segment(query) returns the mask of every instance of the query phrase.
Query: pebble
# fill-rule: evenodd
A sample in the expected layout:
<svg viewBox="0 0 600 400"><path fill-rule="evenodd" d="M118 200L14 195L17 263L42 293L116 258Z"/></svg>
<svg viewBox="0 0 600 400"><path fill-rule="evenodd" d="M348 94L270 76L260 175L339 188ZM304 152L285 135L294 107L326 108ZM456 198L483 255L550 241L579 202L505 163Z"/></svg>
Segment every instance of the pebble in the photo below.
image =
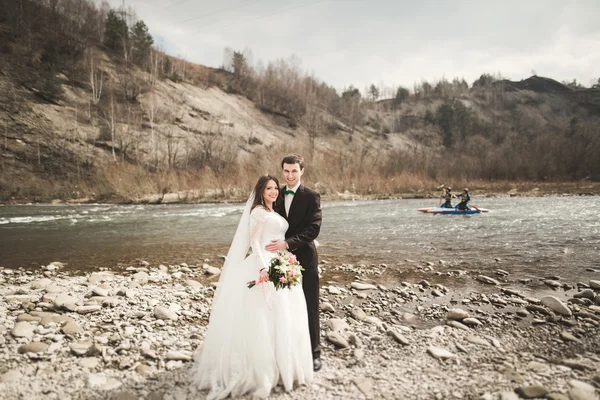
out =
<svg viewBox="0 0 600 400"><path fill-rule="evenodd" d="M536 398L543 397L549 392L546 388L540 385L533 385L529 386L525 386L519 387L514 390L523 398L528 399L532 399Z"/></svg>
<svg viewBox="0 0 600 400"><path fill-rule="evenodd" d="M15 370L9 370L0 376L0 383L4 383L13 382L19 381L22 377L22 375L19 371Z"/></svg>
<svg viewBox="0 0 600 400"><path fill-rule="evenodd" d="M177 321L178 317L177 313L171 310L159 305L157 305L154 309L154 314L157 319Z"/></svg>
<svg viewBox="0 0 600 400"><path fill-rule="evenodd" d="M21 322L17 322L11 331L12 336L16 337L20 337L31 338L34 334L34 328L29 322L23 321Z"/></svg>
<svg viewBox="0 0 600 400"><path fill-rule="evenodd" d="M410 341L405 337L396 331L394 330L390 330L387 332L396 342L405 346L408 346L410 343Z"/></svg>
<svg viewBox="0 0 600 400"><path fill-rule="evenodd" d="M571 310L564 304L561 300L554 296L545 296L540 299L543 304L555 312L562 315L567 316L571 316L572 314Z"/></svg>
<svg viewBox="0 0 600 400"><path fill-rule="evenodd" d="M350 346L347 340L338 332L333 331L327 333L326 336L327 339L338 348L346 348Z"/></svg>
<svg viewBox="0 0 600 400"><path fill-rule="evenodd" d="M427 348L427 352L435 358L439 359L443 359L456 358L457 356L446 349L434 346L431 346Z"/></svg>
<svg viewBox="0 0 600 400"><path fill-rule="evenodd" d="M23 345L19 347L18 351L20 354L29 353L43 353L47 351L49 347L49 345L45 343L39 342L32 342Z"/></svg>
<svg viewBox="0 0 600 400"><path fill-rule="evenodd" d="M447 315L446 318L452 320L457 320L459 321L470 317L470 314L466 311L462 309L458 308L453 308L449 310Z"/></svg>
<svg viewBox="0 0 600 400"><path fill-rule="evenodd" d="M352 282L350 286L355 289L358 290L368 290L377 289L377 287L376 285L359 282Z"/></svg>
<svg viewBox="0 0 600 400"><path fill-rule="evenodd" d="M495 285L499 285L499 281L490 277L483 275L479 275L475 278L479 281L486 284Z"/></svg>

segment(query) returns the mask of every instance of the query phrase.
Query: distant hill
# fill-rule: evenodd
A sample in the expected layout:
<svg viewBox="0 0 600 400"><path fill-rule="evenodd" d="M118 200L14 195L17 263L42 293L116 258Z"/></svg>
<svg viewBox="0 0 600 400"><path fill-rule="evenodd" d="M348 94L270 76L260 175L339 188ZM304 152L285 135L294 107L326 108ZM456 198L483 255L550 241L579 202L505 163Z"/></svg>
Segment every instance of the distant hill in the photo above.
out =
<svg viewBox="0 0 600 400"><path fill-rule="evenodd" d="M22 0L21 7L7 8L0 18L0 145L1 154L0 201L49 201L53 199L103 201L161 201L170 192L190 201L244 196L259 174L278 172L281 156L293 151L303 154L308 162L306 181L324 193L386 194L429 191L440 182L513 181L551 181L600 180L600 89L571 87L548 78L534 76L519 82L497 79L485 74L471 86L463 80L417 83L412 89L396 88L384 100L375 86L366 94L352 87L341 92L299 70L284 60L268 64L264 70L256 71L240 52L231 51L230 63L220 70L197 65L167 55L148 46L151 38L142 21L129 26L108 8L98 8L94 2L82 0L80 9L48 9L33 0ZM119 41L124 28L127 40Z"/></svg>
<svg viewBox="0 0 600 400"><path fill-rule="evenodd" d="M569 93L574 91L575 89L552 79L538 76L533 76L521 81L515 82L503 79L494 83L494 86L498 87L503 86L505 91L517 91L528 90L540 93Z"/></svg>

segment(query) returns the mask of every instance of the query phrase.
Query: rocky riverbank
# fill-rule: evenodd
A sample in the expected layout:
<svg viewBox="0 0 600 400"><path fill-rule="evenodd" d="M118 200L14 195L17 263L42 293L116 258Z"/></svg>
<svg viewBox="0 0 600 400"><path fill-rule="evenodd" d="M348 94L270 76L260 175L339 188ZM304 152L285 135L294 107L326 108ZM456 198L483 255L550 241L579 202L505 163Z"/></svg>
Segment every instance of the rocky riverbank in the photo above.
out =
<svg viewBox="0 0 600 400"><path fill-rule="evenodd" d="M509 273L498 269L493 276L476 275L468 278L482 290L467 292L421 279L384 286L374 278L392 268L384 264L367 266L323 264L322 296L323 367L310 387L302 387L290 393L274 391L272 398L320 399L357 398L440 399L506 399L529 398L568 399L598 399L600 379L600 270L588 269L593 278L580 282L562 282L560 277L539 277L544 286L555 291L550 295L532 297L527 281L512 279ZM208 265L153 265L143 262L121 271L102 270L81 277L62 272L60 263L53 263L34 271L0 269L0 399L200 399L205 396L189 386L188 372L195 352L201 347L219 268ZM436 271L437 266L414 261L411 269L448 277L448 283L456 271Z"/></svg>

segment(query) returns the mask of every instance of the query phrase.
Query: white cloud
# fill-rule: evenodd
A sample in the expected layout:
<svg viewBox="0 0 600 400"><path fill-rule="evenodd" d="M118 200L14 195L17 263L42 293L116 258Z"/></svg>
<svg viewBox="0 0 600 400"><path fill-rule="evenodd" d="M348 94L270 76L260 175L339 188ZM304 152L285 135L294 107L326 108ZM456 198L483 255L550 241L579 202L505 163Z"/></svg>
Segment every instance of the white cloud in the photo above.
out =
<svg viewBox="0 0 600 400"><path fill-rule="evenodd" d="M600 25L596 22L600 11L600 3L593 0L566 1L560 0L507 0L502 2L466 0L445 1L357 0L224 0L218 2L203 0L181 1L129 0L128 5L134 7L137 15L147 23L151 33L164 39L172 53L198 63L218 67L221 63L225 45L242 51L246 47L252 50L255 61L266 62L296 54L303 60L303 67L313 72L316 77L339 88L351 85L361 88L370 83L401 84L408 87L421 80L464 78L470 83L484 73L500 73L507 78L518 80L529 77L533 69L540 75L560 80L577 80L585 84L591 83L600 73L597 68L600 63ZM109 0L115 6L121 6L121 0Z"/></svg>

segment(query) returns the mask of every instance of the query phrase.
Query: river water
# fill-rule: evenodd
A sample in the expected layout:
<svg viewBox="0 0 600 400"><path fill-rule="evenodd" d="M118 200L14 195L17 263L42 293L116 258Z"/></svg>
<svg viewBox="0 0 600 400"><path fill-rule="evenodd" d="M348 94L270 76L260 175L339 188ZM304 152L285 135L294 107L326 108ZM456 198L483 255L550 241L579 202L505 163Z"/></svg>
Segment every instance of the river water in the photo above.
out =
<svg viewBox="0 0 600 400"><path fill-rule="evenodd" d="M472 201L473 205L490 209L490 213L470 216L421 214L415 210L420 207L437 206L436 200L323 201L323 224L319 238L321 259L334 263L405 265L415 263L446 261L463 269L487 272L500 268L518 276L539 276L558 275L576 281L585 275L586 268L600 268L599 254L600 242L599 197L563 197L483 198ZM198 205L42 205L0 207L0 266L6 268L29 267L38 268L53 261L61 261L73 270L92 270L102 267L129 266L137 259L146 260L153 264L200 263L207 259L214 265L220 266L220 256L226 253L243 208L243 204L204 204Z"/></svg>

